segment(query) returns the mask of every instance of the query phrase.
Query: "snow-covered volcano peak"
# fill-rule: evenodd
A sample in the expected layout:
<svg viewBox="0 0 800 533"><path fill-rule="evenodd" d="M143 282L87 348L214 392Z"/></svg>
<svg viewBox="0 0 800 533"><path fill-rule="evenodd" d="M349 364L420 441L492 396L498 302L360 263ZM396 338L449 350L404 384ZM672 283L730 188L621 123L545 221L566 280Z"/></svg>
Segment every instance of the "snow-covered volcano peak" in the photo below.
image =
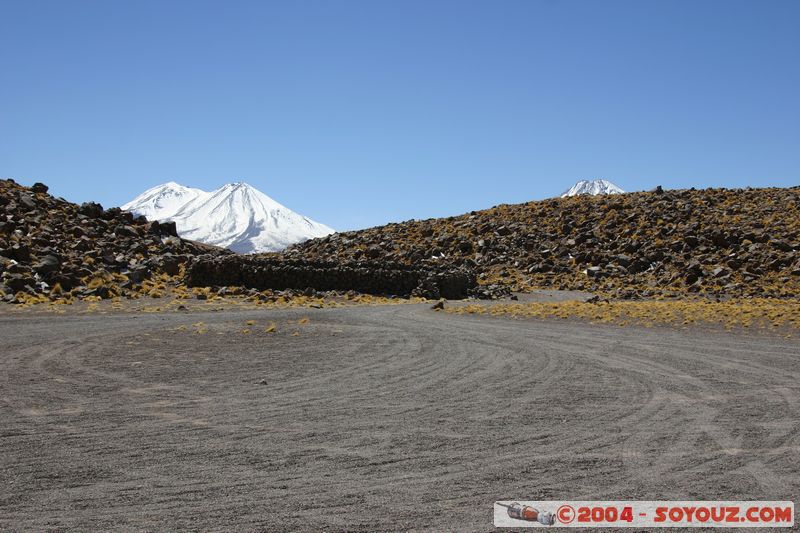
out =
<svg viewBox="0 0 800 533"><path fill-rule="evenodd" d="M133 211L137 214L143 215L150 220L165 219L174 215L185 204L197 198L202 197L209 194L199 189L186 187L175 182L171 181L147 190L130 202L122 206L122 209Z"/></svg>
<svg viewBox="0 0 800 533"><path fill-rule="evenodd" d="M286 207L271 198L254 187L244 182L236 182L227 184L211 193L210 200L227 202L233 208L240 209L271 210L281 210L290 211Z"/></svg>
<svg viewBox="0 0 800 533"><path fill-rule="evenodd" d="M566 197L580 195L592 195L615 194L625 193L624 190L609 181L602 179L598 179L594 180L581 180L579 181L569 189L562 194L561 197Z"/></svg>
<svg viewBox="0 0 800 533"><path fill-rule="evenodd" d="M292 244L312 238L326 236L335 230L292 211L245 182L241 181L227 184L212 192L206 192L188 188L175 184L167 184L151 189L122 208L138 214L145 214L150 219L175 221L178 232L184 238L228 248L239 253L251 253L280 250ZM185 195L186 201L176 207L172 202L167 210L160 212L149 203L148 193L161 189L168 191L199 191L196 195ZM139 201L145 202L140 208Z"/></svg>
<svg viewBox="0 0 800 533"><path fill-rule="evenodd" d="M241 189L255 189L244 181L239 181L235 182L229 183L218 189L223 190L229 191Z"/></svg>

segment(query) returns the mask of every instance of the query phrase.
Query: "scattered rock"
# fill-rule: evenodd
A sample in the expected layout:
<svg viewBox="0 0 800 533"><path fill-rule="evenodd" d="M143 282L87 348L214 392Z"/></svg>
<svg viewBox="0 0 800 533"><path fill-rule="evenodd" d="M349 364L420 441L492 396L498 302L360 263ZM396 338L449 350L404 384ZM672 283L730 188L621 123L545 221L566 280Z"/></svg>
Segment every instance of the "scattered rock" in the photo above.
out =
<svg viewBox="0 0 800 533"><path fill-rule="evenodd" d="M668 190L658 187L650 192L591 197L557 198L516 205L505 205L456 217L412 221L338 234L335 238L314 239L295 245L281 254L285 258L319 261L345 262L358 260L365 249L371 261L391 261L421 268L431 263L473 269L481 284L473 293L480 293L491 285L523 291L538 288L560 288L582 291L588 282L605 292L634 289L633 295L669 295L689 290L709 295L790 297L800 295L800 282L796 255L800 249L800 188ZM574 273L586 271L586 277L576 277Z"/></svg>
<svg viewBox="0 0 800 533"><path fill-rule="evenodd" d="M60 259L54 255L47 255L41 258L38 263L33 266L34 271L40 274L46 275L54 272L58 270L60 265Z"/></svg>
<svg viewBox="0 0 800 533"><path fill-rule="evenodd" d="M28 189L10 180L0 180L0 284L10 291L57 297L71 296L77 298L92 296L107 298L134 294L134 284L140 284L156 273L179 274L181 265L202 254L226 254L230 252L168 236L178 242L168 246L163 242L164 236L147 234L148 222L143 217L137 218L115 207L104 211L100 204L88 202L79 206L51 196L46 185L39 183ZM168 224L164 230L168 235L172 229ZM171 253L177 248L181 253Z"/></svg>
<svg viewBox="0 0 800 533"><path fill-rule="evenodd" d="M103 211L102 207L99 203L91 202L84 202L78 209L78 213L82 215L86 216L90 218L98 218L102 215Z"/></svg>
<svg viewBox="0 0 800 533"><path fill-rule="evenodd" d="M588 267L585 271L586 275L590 277L591 278L597 278L601 276L602 275L602 271L601 267L597 266L590 266L592 267Z"/></svg>
<svg viewBox="0 0 800 533"><path fill-rule="evenodd" d="M90 201L79 206L50 196L42 183L27 189L10 180L0 180L0 288L3 301L18 301L17 292L49 295L55 283L74 297L130 295L155 275L185 276L195 286L291 289L311 294L329 290L430 298L499 298L537 287L600 291L628 299L689 292L713 296L800 297L800 188L675 190L593 197L559 198L516 205L505 205L456 217L405 222L309 240L278 254L239 256L178 238L173 224L147 221L116 208L106 209ZM219 293L203 291L198 299Z"/></svg>
<svg viewBox="0 0 800 533"><path fill-rule="evenodd" d="M370 259L375 259L383 255L383 251L379 246L375 245L373 245L368 248L366 252L366 256Z"/></svg>
<svg viewBox="0 0 800 533"><path fill-rule="evenodd" d="M722 267L716 267L712 272L712 276L716 278L721 278L725 277L729 275L729 271L726 268Z"/></svg>

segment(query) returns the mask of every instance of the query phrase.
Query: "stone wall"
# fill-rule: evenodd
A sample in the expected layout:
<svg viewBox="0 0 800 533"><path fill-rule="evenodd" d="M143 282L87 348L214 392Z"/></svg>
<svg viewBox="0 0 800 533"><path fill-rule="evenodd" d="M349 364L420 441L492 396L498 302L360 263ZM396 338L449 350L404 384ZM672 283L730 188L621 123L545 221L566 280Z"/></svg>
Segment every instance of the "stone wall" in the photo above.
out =
<svg viewBox="0 0 800 533"><path fill-rule="evenodd" d="M195 259L187 271L186 281L189 286L242 286L247 288L280 290L291 289L303 290L310 287L318 291L355 291L375 295L420 296L430 298L462 299L472 294L477 288L476 276L471 270L463 268L433 267L416 268L412 266L376 261L349 262L343 263L320 261L288 260L255 256L238 256L216 257L207 256Z"/></svg>

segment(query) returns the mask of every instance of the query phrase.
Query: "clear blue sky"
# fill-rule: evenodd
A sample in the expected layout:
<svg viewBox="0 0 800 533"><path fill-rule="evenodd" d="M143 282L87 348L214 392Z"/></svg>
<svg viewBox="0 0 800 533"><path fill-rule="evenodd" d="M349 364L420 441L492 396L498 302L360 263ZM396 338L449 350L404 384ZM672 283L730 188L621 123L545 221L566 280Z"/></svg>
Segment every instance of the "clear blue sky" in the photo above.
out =
<svg viewBox="0 0 800 533"><path fill-rule="evenodd" d="M246 181L291 208L338 229L353 229L392 221L458 214L502 203L515 203L557 195L580 178L606 178L631 191L655 187L800 185L800 1L666 1L404 0L245 2L0 0L0 175L28 184L41 179L54 193L74 201L97 200L107 206L122 204L148 187L170 180L209 190L236 179Z"/></svg>

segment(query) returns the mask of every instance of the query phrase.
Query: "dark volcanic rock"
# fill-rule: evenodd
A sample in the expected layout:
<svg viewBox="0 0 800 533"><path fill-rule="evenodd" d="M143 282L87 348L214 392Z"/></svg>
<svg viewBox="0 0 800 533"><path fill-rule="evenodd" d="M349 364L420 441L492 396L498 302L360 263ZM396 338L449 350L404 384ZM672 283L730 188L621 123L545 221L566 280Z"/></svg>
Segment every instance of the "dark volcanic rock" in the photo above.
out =
<svg viewBox="0 0 800 533"><path fill-rule="evenodd" d="M537 288L591 290L627 299L689 292L710 295L787 298L800 296L800 188L732 190L676 190L595 197L558 198L516 205L504 205L455 217L405 222L309 240L279 254L194 259L205 254L228 255L225 251L179 239L173 223L150 222L115 208L104 210L97 202L77 205L50 196L43 187L25 188L10 180L0 181L0 299L19 302L17 292L47 293L56 282L73 297L125 295L155 274L179 275L185 269L191 284L322 291L329 290L455 298L466 296L492 297Z"/></svg>
<svg viewBox="0 0 800 533"><path fill-rule="evenodd" d="M4 280L4 285L5 285L14 292L26 291L30 291L34 290L36 284L35 280L32 276L16 273L10 273Z"/></svg>
<svg viewBox="0 0 800 533"><path fill-rule="evenodd" d="M225 254L229 252L174 237L174 224L161 224L156 234L147 233L150 225L143 217L136 218L118 208L104 210L98 203L88 202L79 206L50 196L45 185L38 184L29 189L21 186L10 180L0 180L0 266L0 285L3 293L49 294L55 284L61 289L54 292L53 297L71 296L76 297L94 296L107 297L124 295L123 290L143 281L153 273L179 274L181 265L198 255L213 253ZM102 282L91 290L84 287L90 278L99 278ZM0 294L4 301L21 301L16 296L10 299Z"/></svg>
<svg viewBox="0 0 800 533"><path fill-rule="evenodd" d="M15 244L10 247L2 251L3 255L11 259L21 262L26 262L30 261L31 256L30 247L24 244Z"/></svg>
<svg viewBox="0 0 800 533"><path fill-rule="evenodd" d="M33 270L38 273L44 275L52 273L58 270L60 265L60 261L58 257L54 255L47 255L42 257L40 261L33 266Z"/></svg>
<svg viewBox="0 0 800 533"><path fill-rule="evenodd" d="M662 190L608 196L557 198L517 205L504 205L455 217L411 221L314 239L295 245L281 254L285 258L345 262L362 259L365 253L371 262L385 260L423 267L434 257L442 265L473 267L483 286L499 285L514 290L559 287L576 290L592 289L621 294L669 294L690 291L711 295L787 297L800 296L796 253L800 250L800 187L789 188L751 189Z"/></svg>
<svg viewBox="0 0 800 533"><path fill-rule="evenodd" d="M92 218L99 218L103 214L103 210L102 206L98 203L92 202L86 202L81 204L78 210L78 213L86 216Z"/></svg>

